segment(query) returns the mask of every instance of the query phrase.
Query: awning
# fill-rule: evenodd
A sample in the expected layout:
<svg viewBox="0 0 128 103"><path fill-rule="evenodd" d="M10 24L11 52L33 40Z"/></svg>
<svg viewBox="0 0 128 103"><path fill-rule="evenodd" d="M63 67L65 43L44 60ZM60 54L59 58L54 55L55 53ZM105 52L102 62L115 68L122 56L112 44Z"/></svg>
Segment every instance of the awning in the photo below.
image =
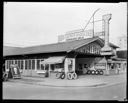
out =
<svg viewBox="0 0 128 103"><path fill-rule="evenodd" d="M62 63L64 61L65 57L66 56L59 56L55 57L49 57L49 58L44 60L44 61L41 62L41 64L53 64Z"/></svg>

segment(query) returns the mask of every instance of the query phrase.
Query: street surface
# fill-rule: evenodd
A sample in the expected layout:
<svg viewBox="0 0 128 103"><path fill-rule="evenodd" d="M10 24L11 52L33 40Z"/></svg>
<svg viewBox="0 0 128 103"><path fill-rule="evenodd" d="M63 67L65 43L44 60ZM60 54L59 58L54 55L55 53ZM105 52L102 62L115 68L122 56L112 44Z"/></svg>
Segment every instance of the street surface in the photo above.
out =
<svg viewBox="0 0 128 103"><path fill-rule="evenodd" d="M16 82L3 82L3 99L25 99L25 100L27 99L32 100L30 99L39 100L115 100L124 101L124 100L126 96L126 82L122 82L123 80L119 83L119 82L117 83L103 86L95 87L60 87L44 86L32 84L27 84ZM114 77L111 76L109 79ZM109 81L112 82L112 79Z"/></svg>

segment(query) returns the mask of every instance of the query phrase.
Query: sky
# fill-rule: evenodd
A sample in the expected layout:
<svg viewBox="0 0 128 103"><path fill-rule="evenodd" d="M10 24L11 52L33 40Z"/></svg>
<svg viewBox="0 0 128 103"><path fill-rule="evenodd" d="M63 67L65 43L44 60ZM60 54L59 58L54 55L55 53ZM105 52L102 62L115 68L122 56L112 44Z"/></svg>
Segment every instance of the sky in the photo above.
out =
<svg viewBox="0 0 128 103"><path fill-rule="evenodd" d="M42 45L54 43L58 42L58 35L63 35L68 31L70 31L78 29L83 29L95 10L99 8L101 9L95 14L95 20L101 20L103 15L108 14L112 14L112 17L110 21L109 36L110 42L116 44L118 43L117 38L118 38L123 35L127 35L127 5L125 2L115 3L88 3L84 2L80 3L71 3L73 2L68 3L64 2L65 3L55 2L50 2L52 3L46 2L17 2L4 2L4 28L3 39L4 45L19 46L24 46ZM97 27L99 26L94 26Z"/></svg>

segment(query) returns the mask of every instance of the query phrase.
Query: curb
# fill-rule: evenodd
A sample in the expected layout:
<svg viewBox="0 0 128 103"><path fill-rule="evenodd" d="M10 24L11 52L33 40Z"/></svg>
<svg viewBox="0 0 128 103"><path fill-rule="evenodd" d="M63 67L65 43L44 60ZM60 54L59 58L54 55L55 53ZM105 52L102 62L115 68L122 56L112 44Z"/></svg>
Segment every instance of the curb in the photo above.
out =
<svg viewBox="0 0 128 103"><path fill-rule="evenodd" d="M69 85L63 86L57 85L43 84L37 83L33 82L35 83L31 82L19 81L10 80L7 82L15 82L19 83L30 84L43 86L56 87L95 87L104 86L108 84L106 83L97 84L91 85L89 85L85 86L87 85L77 86L67 86Z"/></svg>

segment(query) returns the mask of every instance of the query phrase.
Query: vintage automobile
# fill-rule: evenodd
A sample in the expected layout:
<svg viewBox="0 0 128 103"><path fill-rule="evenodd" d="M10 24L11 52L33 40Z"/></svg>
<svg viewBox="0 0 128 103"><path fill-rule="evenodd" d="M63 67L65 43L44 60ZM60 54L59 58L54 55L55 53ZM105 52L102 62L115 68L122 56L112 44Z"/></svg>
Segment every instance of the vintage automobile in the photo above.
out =
<svg viewBox="0 0 128 103"><path fill-rule="evenodd" d="M8 74L8 78L13 78L13 79L17 78L21 78L21 74L22 72L18 66L17 64L11 64L9 70Z"/></svg>

